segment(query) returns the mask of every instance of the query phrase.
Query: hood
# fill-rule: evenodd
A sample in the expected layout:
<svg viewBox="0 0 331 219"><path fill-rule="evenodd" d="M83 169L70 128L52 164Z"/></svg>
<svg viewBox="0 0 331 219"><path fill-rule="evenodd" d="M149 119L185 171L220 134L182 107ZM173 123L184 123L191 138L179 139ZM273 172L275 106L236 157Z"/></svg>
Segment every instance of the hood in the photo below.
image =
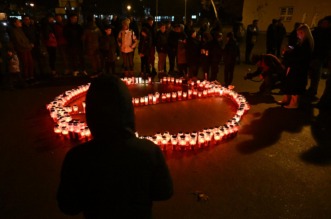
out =
<svg viewBox="0 0 331 219"><path fill-rule="evenodd" d="M120 78L113 76L103 76L93 79L92 81L86 95L86 122L89 127L94 138L109 138L109 136L116 137L133 135L135 130L134 111L132 102L132 98L126 85L122 82Z"/></svg>

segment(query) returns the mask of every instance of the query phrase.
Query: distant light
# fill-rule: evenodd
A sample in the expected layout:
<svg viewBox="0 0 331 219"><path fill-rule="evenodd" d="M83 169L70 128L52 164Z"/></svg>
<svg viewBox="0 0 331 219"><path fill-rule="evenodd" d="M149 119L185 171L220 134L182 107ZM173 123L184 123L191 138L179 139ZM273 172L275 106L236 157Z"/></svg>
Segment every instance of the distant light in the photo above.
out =
<svg viewBox="0 0 331 219"><path fill-rule="evenodd" d="M71 10L75 10L75 8L73 7L71 7Z"/></svg>
<svg viewBox="0 0 331 219"><path fill-rule="evenodd" d="M128 9L130 12L131 8L131 5L128 5L127 7L127 11Z"/></svg>
<svg viewBox="0 0 331 219"><path fill-rule="evenodd" d="M34 3L30 3L30 5L29 3L30 7L34 7L35 6Z"/></svg>
<svg viewBox="0 0 331 219"><path fill-rule="evenodd" d="M196 19L198 17L196 15L192 15L191 17L192 19Z"/></svg>

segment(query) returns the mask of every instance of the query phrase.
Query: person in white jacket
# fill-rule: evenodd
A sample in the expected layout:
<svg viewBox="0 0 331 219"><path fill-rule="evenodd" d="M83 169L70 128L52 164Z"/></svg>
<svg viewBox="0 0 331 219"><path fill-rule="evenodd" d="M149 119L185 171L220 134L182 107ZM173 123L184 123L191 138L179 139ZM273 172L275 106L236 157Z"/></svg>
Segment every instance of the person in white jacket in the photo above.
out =
<svg viewBox="0 0 331 219"><path fill-rule="evenodd" d="M137 46L137 39L135 35L133 30L129 29L130 19L127 18L122 21L122 29L119 33L117 39L118 44L122 55L124 71L124 77L133 76L133 60L135 47Z"/></svg>

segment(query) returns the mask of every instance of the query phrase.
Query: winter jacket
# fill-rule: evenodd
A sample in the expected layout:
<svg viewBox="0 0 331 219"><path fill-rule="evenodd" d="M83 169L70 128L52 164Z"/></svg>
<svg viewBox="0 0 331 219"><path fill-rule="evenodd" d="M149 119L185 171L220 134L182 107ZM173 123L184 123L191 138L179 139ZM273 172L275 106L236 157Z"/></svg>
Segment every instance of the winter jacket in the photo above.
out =
<svg viewBox="0 0 331 219"><path fill-rule="evenodd" d="M173 193L172 181L167 166L160 148L151 141L137 138L134 133L135 128L132 98L126 85L118 78L112 75L98 77L92 81L86 96L86 120L94 139L71 149L67 154L63 163L57 197L59 207L65 214L74 215L84 212L85 218L151 218L152 201L169 199Z"/></svg>

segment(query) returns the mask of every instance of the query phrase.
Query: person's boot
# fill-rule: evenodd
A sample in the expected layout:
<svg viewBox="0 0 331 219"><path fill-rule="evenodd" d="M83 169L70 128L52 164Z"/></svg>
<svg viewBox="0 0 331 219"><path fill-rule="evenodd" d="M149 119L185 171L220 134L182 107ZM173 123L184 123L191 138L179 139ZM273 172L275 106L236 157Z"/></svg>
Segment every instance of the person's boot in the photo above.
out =
<svg viewBox="0 0 331 219"><path fill-rule="evenodd" d="M291 95L291 99L289 104L284 106L284 108L291 109L297 109L298 107L299 99L299 95Z"/></svg>

